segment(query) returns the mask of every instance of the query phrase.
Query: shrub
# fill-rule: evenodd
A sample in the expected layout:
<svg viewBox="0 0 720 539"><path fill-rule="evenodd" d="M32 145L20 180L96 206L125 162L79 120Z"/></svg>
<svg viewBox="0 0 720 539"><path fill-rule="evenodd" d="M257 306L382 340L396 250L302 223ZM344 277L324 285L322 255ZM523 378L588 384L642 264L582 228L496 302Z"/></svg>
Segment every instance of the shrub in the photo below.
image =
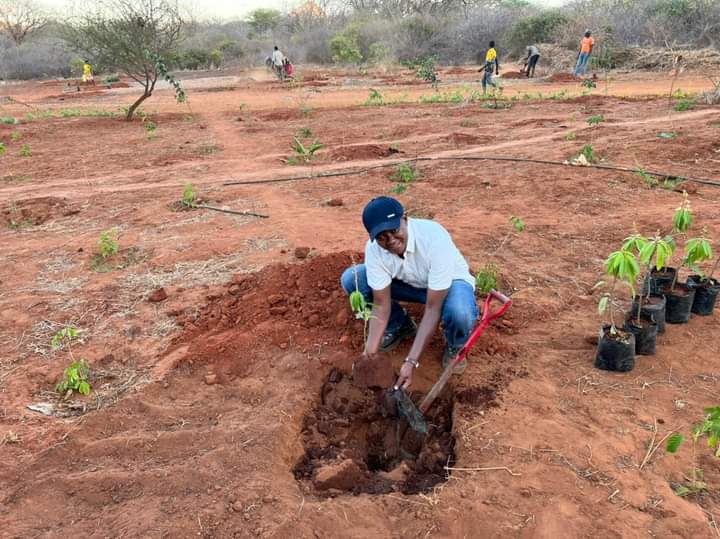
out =
<svg viewBox="0 0 720 539"><path fill-rule="evenodd" d="M362 57L359 46L357 35L355 32L342 32L337 34L331 40L329 45L333 61L336 63L357 64L362 61Z"/></svg>
<svg viewBox="0 0 720 539"><path fill-rule="evenodd" d="M527 45L547 42L552 41L557 29L568 22L568 18L560 12L552 10L543 12L519 19L513 24L507 40L513 54L521 54L525 49Z"/></svg>

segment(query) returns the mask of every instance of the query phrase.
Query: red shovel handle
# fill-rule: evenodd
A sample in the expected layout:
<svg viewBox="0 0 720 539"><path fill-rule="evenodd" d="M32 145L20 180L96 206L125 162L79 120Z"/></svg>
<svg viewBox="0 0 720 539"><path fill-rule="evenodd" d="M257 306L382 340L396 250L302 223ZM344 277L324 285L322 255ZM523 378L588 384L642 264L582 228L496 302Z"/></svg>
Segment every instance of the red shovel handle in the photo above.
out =
<svg viewBox="0 0 720 539"><path fill-rule="evenodd" d="M455 365L465 359L476 342L490 323L492 321L502 316L512 304L511 299L499 292L491 290L484 302L482 315L478 324L474 329L463 347L453 360L446 367L441 376L428 393L419 406L420 413L424 414L442 390L451 376ZM497 311L491 313L490 306L493 299L497 300L502 304Z"/></svg>
<svg viewBox="0 0 720 539"><path fill-rule="evenodd" d="M512 304L512 300L500 292L495 290L491 290L484 301L481 318L479 323L472 332L465 344L452 363L458 363L468 355L475 343L479 338L490 323L504 315ZM493 299L497 300L502 304L496 311L492 312L490 308Z"/></svg>

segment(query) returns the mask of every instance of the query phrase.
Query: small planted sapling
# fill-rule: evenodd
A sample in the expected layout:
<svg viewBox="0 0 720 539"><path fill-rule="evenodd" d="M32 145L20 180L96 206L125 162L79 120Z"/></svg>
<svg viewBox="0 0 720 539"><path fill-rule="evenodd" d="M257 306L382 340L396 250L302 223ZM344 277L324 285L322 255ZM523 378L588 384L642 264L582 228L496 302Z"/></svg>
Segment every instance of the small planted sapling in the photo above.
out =
<svg viewBox="0 0 720 539"><path fill-rule="evenodd" d="M56 391L62 394L67 398L76 392L82 395L88 395L92 389L88 379L89 373L89 367L86 361L83 359L76 360L73 354L72 347L72 343L79 338L79 330L73 326L67 326L59 330L52 338L50 347L54 350L58 350L62 348L67 348L70 359L70 365L64 369L63 377L60 382L56 385Z"/></svg>
<svg viewBox="0 0 720 539"><path fill-rule="evenodd" d="M696 261L691 267L696 273L688 277L688 285L692 286L695 290L695 295L691 311L692 313L704 316L711 315L713 312L717 297L720 292L720 285L714 275L720 264L720 257L717 257L708 275L699 266L700 262ZM705 239L706 245L701 246L703 253L703 257L705 261L711 260L713 254L709 239Z"/></svg>
<svg viewBox="0 0 720 539"><path fill-rule="evenodd" d="M119 237L119 232L114 228L102 232L97 243L99 256L104 260L118 253L119 247L118 239Z"/></svg>
<svg viewBox="0 0 720 539"><path fill-rule="evenodd" d="M707 485L703 480L703 471L698 467L697 458L698 443L702 437L707 438L707 444L714 456L720 458L720 407L711 407L704 410L705 415L702 422L692 426L690 438L692 442L692 467L690 471L690 477L685 477L687 482L674 488L674 492L680 496L687 496L699 493L707 489ZM676 453L686 438L681 433L675 433L667 439L666 450L672 454Z"/></svg>
<svg viewBox="0 0 720 539"><path fill-rule="evenodd" d="M21 145L20 154L24 157L31 157L32 153L29 144L25 143Z"/></svg>
<svg viewBox="0 0 720 539"><path fill-rule="evenodd" d="M390 191L395 194L402 194L406 192L411 182L415 180L417 175L415 168L405 163L398 166L395 172L391 175L391 179L395 180L398 183Z"/></svg>
<svg viewBox="0 0 720 539"><path fill-rule="evenodd" d="M367 332L368 324L372 318L372 312L373 304L366 301L365 297L359 290L359 286L357 272L357 267L353 265L353 271L355 279L355 290L349 294L349 302L352 310L355 315L355 318L363 321L363 342L367 342Z"/></svg>
<svg viewBox="0 0 720 539"><path fill-rule="evenodd" d="M632 311L635 315L635 319L629 319L624 328L632 332L636 339L636 353L644 355L654 355L657 334L664 330L665 306L665 296L651 296L651 287L649 283L651 267L658 269L663 267L673 254L674 246L671 238L661 237L659 233L654 237L648 238L637 233L627 238L621 248L636 253L640 263L641 271L640 282L643 283L641 292L633 303Z"/></svg>
<svg viewBox="0 0 720 539"><path fill-rule="evenodd" d="M635 339L632 333L617 328L615 321L615 308L617 301L616 294L619 286L624 286L629 288L633 297L635 296L635 285L640 269L638 262L633 252L621 249L610 254L605 263L606 274L611 282L601 281L594 286L603 289L598 302L598 310L601 316L605 317L605 322L601 328L595 363L596 367L604 370L621 371L631 371L634 367Z"/></svg>
<svg viewBox="0 0 720 539"><path fill-rule="evenodd" d="M196 203L196 195L192 183L186 183L183 188L182 197L181 201L183 206L190 208L195 207Z"/></svg>
<svg viewBox="0 0 720 539"><path fill-rule="evenodd" d="M670 287L665 289L667 300L667 321L671 323L687 323L690 317L696 293L696 289L692 281L685 283L678 283L678 276L682 267L694 268L712 258L712 249L709 240L704 236L686 240L682 261L677 269Z"/></svg>
<svg viewBox="0 0 720 539"><path fill-rule="evenodd" d="M302 143L297 137L293 137L293 142L291 146L296 153L296 157L301 159L305 163L311 162L314 157L315 153L324 146L315 140L307 146Z"/></svg>
<svg viewBox="0 0 720 539"><path fill-rule="evenodd" d="M497 282L498 268L495 264L489 263L484 266L476 275L476 287L478 291L483 294L487 294L492 290L497 289Z"/></svg>

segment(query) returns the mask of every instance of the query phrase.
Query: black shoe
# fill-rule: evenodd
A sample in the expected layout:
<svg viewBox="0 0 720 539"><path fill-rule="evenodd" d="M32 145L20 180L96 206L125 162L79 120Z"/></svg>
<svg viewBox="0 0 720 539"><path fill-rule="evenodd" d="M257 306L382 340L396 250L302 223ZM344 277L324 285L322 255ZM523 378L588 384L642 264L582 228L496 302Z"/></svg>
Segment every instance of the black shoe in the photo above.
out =
<svg viewBox="0 0 720 539"><path fill-rule="evenodd" d="M385 332L380 348L380 352L387 352L392 350L404 340L415 335L416 334L417 326L410 316L406 314L406 316L402 326L392 332L388 331Z"/></svg>
<svg viewBox="0 0 720 539"><path fill-rule="evenodd" d="M443 369L445 369L448 365L455 358L462 348L461 346L457 348L446 345L443 355L442 362ZM467 365L467 360L463 359L462 361L455 365L452 372L458 375L462 374L465 370Z"/></svg>

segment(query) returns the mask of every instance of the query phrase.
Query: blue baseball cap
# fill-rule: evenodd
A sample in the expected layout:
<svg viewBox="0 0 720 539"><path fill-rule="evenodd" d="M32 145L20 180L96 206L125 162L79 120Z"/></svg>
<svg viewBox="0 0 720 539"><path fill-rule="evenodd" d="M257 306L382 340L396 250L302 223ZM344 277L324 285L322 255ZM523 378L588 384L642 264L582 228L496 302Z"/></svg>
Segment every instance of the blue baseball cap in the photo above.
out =
<svg viewBox="0 0 720 539"><path fill-rule="evenodd" d="M363 223L370 236L371 240L375 240L380 233L387 230L399 229L404 210L399 201L390 197L382 196L373 199L365 206L362 216Z"/></svg>

